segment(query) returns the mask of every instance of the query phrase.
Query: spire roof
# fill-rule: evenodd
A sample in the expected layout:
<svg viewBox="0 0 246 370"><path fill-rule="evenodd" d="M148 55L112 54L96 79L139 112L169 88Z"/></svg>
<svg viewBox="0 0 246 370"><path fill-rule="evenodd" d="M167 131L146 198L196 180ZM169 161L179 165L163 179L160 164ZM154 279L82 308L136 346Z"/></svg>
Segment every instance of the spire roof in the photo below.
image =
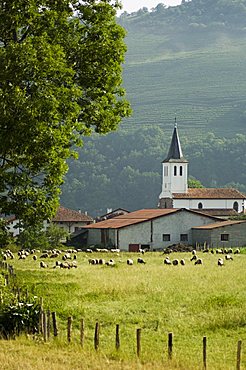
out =
<svg viewBox="0 0 246 370"><path fill-rule="evenodd" d="M176 120L176 116L175 118L175 122L174 129L170 146L167 157L166 158L163 162L167 162L171 161L178 162L187 162L184 157L182 151L178 133L177 125Z"/></svg>

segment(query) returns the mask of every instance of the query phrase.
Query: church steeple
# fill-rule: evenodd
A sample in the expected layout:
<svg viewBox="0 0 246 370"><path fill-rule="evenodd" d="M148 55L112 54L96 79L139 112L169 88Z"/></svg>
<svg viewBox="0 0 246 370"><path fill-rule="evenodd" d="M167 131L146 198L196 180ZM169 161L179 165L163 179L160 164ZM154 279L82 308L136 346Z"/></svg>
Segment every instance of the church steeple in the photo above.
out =
<svg viewBox="0 0 246 370"><path fill-rule="evenodd" d="M176 117L175 118L175 122L174 129L170 146L167 157L166 158L163 162L168 162L171 160L178 160L185 161L185 159L183 156L183 155L179 138L177 126Z"/></svg>
<svg viewBox="0 0 246 370"><path fill-rule="evenodd" d="M172 208L172 201L173 193L186 193L188 189L188 161L184 157L182 151L178 133L176 118L172 138L167 157L163 162L162 191L159 197L161 208Z"/></svg>

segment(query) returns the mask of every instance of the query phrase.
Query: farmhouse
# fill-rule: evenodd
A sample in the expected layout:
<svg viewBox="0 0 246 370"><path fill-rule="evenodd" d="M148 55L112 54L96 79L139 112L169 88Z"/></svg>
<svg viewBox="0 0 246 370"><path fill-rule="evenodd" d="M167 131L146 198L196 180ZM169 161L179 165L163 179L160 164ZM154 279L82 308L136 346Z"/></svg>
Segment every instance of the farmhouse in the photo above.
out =
<svg viewBox="0 0 246 370"><path fill-rule="evenodd" d="M86 214L60 206L57 211L56 216L50 221L59 227L63 228L69 233L73 233L79 230L84 226L89 224L93 222L93 218ZM9 232L15 237L19 235L21 229L18 227L19 221L14 215L10 217L3 217L7 219ZM46 219L43 224L44 229L48 228L50 223Z"/></svg>
<svg viewBox="0 0 246 370"><path fill-rule="evenodd" d="M65 229L68 233L73 233L79 230L84 226L89 224L93 222L93 221L92 217L91 217L86 214L79 211L72 210L64 207L60 206L57 211L56 216L52 219L52 223L60 227Z"/></svg>
<svg viewBox="0 0 246 370"><path fill-rule="evenodd" d="M228 221L224 221L213 223L208 225L204 225L192 228L192 239L197 241L199 243L203 243L205 242L211 246L222 247L235 246L240 247L246 245L246 220L231 221L227 220Z"/></svg>
<svg viewBox="0 0 246 370"><path fill-rule="evenodd" d="M88 245L93 245L114 246L126 251L135 251L141 248L147 248L151 250L160 248L164 248L172 244L182 243L195 245L196 241L192 234L192 227L207 225L213 223L220 222L221 219L201 213L202 212L186 209L145 209L136 211L107 220L89 225L84 227L89 231L88 236Z"/></svg>
<svg viewBox="0 0 246 370"><path fill-rule="evenodd" d="M176 121L168 154L166 158L163 162L162 191L159 197L159 208L177 208L198 209L215 216L230 216L233 214L244 213L246 202L246 196L237 190L232 188L188 188L188 162L183 155L179 138Z"/></svg>

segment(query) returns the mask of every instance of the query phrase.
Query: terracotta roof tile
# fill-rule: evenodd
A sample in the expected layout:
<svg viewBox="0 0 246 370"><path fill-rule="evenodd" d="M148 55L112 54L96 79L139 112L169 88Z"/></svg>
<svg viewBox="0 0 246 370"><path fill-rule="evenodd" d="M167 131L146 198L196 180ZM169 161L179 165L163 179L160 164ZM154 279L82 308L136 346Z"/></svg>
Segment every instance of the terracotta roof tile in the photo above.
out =
<svg viewBox="0 0 246 370"><path fill-rule="evenodd" d="M103 228L107 229L108 228L116 229L147 221L158 217L173 213L179 211L176 209L143 209L126 214L115 217L112 219L105 220L88 226L88 227L86 225L86 228L98 228L98 229Z"/></svg>
<svg viewBox="0 0 246 370"><path fill-rule="evenodd" d="M197 211L201 211L201 213L213 216L234 216L238 215L238 212L233 209L219 209L221 208L215 209L208 209L204 208L202 209L193 209L191 210Z"/></svg>
<svg viewBox="0 0 246 370"><path fill-rule="evenodd" d="M185 211L199 214L203 214L200 212L184 209L145 209L136 211L110 219L93 224L84 227L91 229L116 229L151 220L174 213L182 212ZM204 214L202 215L209 218L212 220L216 220L218 218Z"/></svg>
<svg viewBox="0 0 246 370"><path fill-rule="evenodd" d="M93 220L91 217L83 213L63 207L59 207L57 211L56 216L51 220L54 222L92 222Z"/></svg>
<svg viewBox="0 0 246 370"><path fill-rule="evenodd" d="M236 220L238 221L226 220L228 221L223 221L210 224L204 225L197 227L193 227L193 229L208 229L213 229L222 227L227 226L234 226L232 225L244 223L246 227L246 220Z"/></svg>
<svg viewBox="0 0 246 370"><path fill-rule="evenodd" d="M187 193L174 193L173 196L174 199L246 199L246 195L242 193L236 189L230 188L189 188Z"/></svg>

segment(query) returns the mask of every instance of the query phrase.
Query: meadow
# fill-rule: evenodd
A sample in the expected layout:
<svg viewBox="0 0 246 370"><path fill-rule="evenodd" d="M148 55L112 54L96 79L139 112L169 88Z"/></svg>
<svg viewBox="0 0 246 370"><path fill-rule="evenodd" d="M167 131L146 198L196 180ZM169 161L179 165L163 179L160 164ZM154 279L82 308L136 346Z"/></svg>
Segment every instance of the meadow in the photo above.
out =
<svg viewBox="0 0 246 370"><path fill-rule="evenodd" d="M34 339L23 336L13 341L1 341L0 362L5 361L4 369L41 369L49 367L51 369L102 369L106 368L113 369L202 369L202 344L203 336L207 336L207 361L209 369L224 370L235 369L238 340L246 341L246 307L245 270L246 254L233 255L233 261L227 261L223 267L217 267L218 255L200 253L203 260L203 265L195 266L190 253L174 253L171 258L185 258L186 266L167 266L163 264L164 256L161 252L146 253L144 257L146 265L136 264L138 254L121 253L117 256L96 254L97 258L114 258L117 264L113 267L102 265L89 265L88 260L92 255L82 252L77 254L77 269L54 269L55 261L48 259L48 269L39 269L40 259L33 261L31 255L25 260L15 259L11 261L16 271L19 284L30 293L43 298L45 310L55 311L58 319L58 337L54 339L51 334L50 341L44 343L40 337ZM100 322L100 343L99 350L95 352L93 340L96 321ZM168 361L167 338L169 332L173 332L173 359ZM136 354L136 328L142 328L140 359ZM68 315L73 317L71 342L68 346L66 328ZM84 347L80 348L80 320L84 318L85 328ZM115 350L115 328L117 323L120 327L120 350ZM241 369L246 368L246 359L242 351ZM126 261L129 257L135 260L134 266L127 266Z"/></svg>

